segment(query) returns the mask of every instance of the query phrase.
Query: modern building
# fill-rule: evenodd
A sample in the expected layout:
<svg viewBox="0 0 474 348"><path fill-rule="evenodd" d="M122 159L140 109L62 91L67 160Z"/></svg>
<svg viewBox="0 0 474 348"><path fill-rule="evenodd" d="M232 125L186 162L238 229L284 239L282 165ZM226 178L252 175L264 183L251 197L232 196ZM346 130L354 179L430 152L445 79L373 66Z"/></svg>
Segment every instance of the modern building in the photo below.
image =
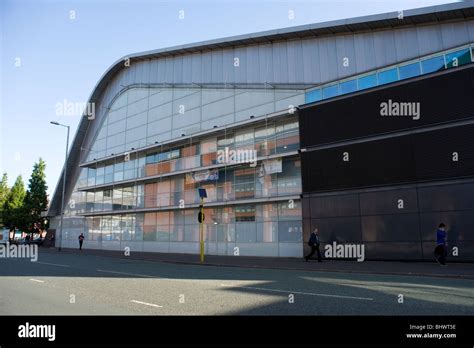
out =
<svg viewBox="0 0 474 348"><path fill-rule="evenodd" d="M98 82L89 100L95 107L95 114L82 117L68 157L63 236L55 241L63 247L76 247L79 233L86 235L85 248L178 253L199 253L198 188L206 188L204 236L206 254L287 257L302 257L311 228L319 226L322 243L356 243L365 245L366 259L432 259L436 226L441 222L448 224L450 253L455 246L458 260L474 261L474 3L465 2L275 30L130 55L114 63ZM50 205L51 228L59 232L62 179L58 183Z"/></svg>

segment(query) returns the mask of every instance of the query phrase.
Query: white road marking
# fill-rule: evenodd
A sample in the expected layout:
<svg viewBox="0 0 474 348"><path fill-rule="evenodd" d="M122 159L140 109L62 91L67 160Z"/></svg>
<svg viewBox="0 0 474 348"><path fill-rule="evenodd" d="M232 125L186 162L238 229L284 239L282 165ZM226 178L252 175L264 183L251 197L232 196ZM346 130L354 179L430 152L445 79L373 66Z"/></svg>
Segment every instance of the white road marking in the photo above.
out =
<svg viewBox="0 0 474 348"><path fill-rule="evenodd" d="M138 274L124 272L112 271L108 270L96 269L97 272L111 273L114 274L124 275L133 276L149 278L159 278L157 277L148 275Z"/></svg>
<svg viewBox="0 0 474 348"><path fill-rule="evenodd" d="M330 297L351 299L364 300L372 301L373 299L374 298L358 297L339 295L324 294L318 293L310 293L297 291L293 291L276 289L261 288L255 287L239 286L237 285L236 287L244 289L248 289L262 291L266 291L283 293L288 294L298 294L312 296ZM221 284L221 286L230 287L234 286L233 285L227 284Z"/></svg>
<svg viewBox="0 0 474 348"><path fill-rule="evenodd" d="M42 280L34 279L32 278L28 280L40 283L44 283L44 281Z"/></svg>
<svg viewBox="0 0 474 348"><path fill-rule="evenodd" d="M43 262L36 261L35 263L49 265L61 267L71 267L68 265L58 264Z"/></svg>
<svg viewBox="0 0 474 348"><path fill-rule="evenodd" d="M152 307L163 308L163 306L158 305L150 303L134 300L131 300L132 303L134 303L150 306Z"/></svg>
<svg viewBox="0 0 474 348"><path fill-rule="evenodd" d="M202 279L183 279L169 278L161 277L157 275L156 276L143 274L140 274L125 272L114 271L110 270L96 269L97 272L101 272L114 274L130 276L148 278L158 279L161 281L183 282L187 282L196 283L196 282L203 283L212 283L216 282L214 280Z"/></svg>

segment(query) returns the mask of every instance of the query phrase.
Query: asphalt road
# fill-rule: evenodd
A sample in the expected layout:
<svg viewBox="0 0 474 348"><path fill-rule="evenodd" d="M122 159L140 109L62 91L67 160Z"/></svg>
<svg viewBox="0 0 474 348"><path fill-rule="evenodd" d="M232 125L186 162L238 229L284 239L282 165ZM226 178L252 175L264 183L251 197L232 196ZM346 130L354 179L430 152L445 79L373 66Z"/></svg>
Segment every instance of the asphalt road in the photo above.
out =
<svg viewBox="0 0 474 348"><path fill-rule="evenodd" d="M310 271L300 271L188 265L124 259L82 254L71 254L41 253L37 263L22 259L0 259L0 315L224 315L474 315L474 280L405 276L375 275ZM402 294L404 303L399 302Z"/></svg>

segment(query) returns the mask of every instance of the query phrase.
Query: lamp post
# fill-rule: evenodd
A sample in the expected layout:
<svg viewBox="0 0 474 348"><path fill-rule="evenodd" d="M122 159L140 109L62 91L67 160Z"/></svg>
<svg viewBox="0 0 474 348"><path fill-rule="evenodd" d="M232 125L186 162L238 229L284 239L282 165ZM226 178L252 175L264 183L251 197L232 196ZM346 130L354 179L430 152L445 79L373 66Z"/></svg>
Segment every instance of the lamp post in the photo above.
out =
<svg viewBox="0 0 474 348"><path fill-rule="evenodd" d="M54 125L61 126L67 128L67 138L66 145L65 162L63 172L63 182L62 189L61 210L60 226L59 241L59 246L58 251L61 251L62 237L63 228L64 206L65 191L66 177L66 170L67 166L68 152L69 136L70 126L65 125L61 124L60 123L55 121L51 121L50 123Z"/></svg>

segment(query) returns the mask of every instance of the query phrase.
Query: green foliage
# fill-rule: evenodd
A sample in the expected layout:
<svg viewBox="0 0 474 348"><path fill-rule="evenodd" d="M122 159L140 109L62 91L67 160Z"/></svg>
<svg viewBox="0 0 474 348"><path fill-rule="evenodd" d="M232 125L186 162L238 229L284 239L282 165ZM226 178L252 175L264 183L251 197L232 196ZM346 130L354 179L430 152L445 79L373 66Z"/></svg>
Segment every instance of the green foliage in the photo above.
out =
<svg viewBox="0 0 474 348"><path fill-rule="evenodd" d="M19 228L25 230L26 226L26 218L24 208L24 201L26 193L22 177L20 174L17 178L13 186L9 192L3 205L2 216L3 221L5 226L12 227L14 226Z"/></svg>
<svg viewBox="0 0 474 348"><path fill-rule="evenodd" d="M46 165L44 161L40 158L38 162L34 164L33 171L29 180L28 190L25 197L24 203L24 207L27 217L27 223L30 227L36 222L42 230L45 228L44 223L44 218L41 217L41 213L47 209L48 205L47 189L45 171Z"/></svg>
<svg viewBox="0 0 474 348"><path fill-rule="evenodd" d="M7 173L3 173L2 179L0 182L0 226L4 226L3 219L3 207L7 199L10 190L8 186L8 178Z"/></svg>
<svg viewBox="0 0 474 348"><path fill-rule="evenodd" d="M7 179L7 175L4 173L0 187L0 215L4 225L10 227L15 227L25 232L31 231L32 225L36 222L41 230L45 228L44 218L40 216L43 211L47 210L48 205L47 188L45 174L46 163L40 158L38 162L34 164L33 170L28 185L28 191L26 191L21 175L17 177L15 183L12 188L8 191Z"/></svg>

